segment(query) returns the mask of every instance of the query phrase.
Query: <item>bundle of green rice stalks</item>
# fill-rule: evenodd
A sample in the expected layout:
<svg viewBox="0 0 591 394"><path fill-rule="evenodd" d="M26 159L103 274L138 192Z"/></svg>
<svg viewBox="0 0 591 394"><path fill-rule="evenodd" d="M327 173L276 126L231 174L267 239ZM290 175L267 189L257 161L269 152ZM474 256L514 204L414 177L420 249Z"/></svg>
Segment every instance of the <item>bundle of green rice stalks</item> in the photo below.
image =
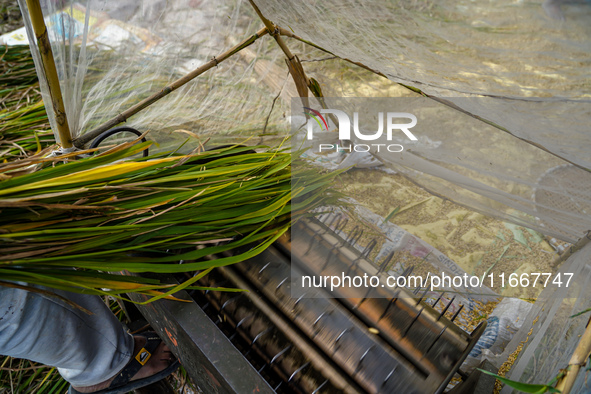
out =
<svg viewBox="0 0 591 394"><path fill-rule="evenodd" d="M189 286L213 268L245 260L261 252L289 228L292 212L296 218L319 206L336 202L337 196L328 188L335 175L319 173L302 165L292 166L293 155L284 151L262 147L224 147L187 156L160 153L142 159L136 156L150 143L128 143L99 155L68 162L68 155L52 158L33 157L15 162L0 164L0 171L7 179L0 182L0 285L13 286L23 283L85 293L119 296L127 292L138 292L151 296L150 301L171 295L175 291ZM181 285L164 284L156 280L121 273L172 273L201 271ZM208 256L231 250L241 251L212 260ZM45 167L22 175L35 166ZM297 180L292 189L292 176Z"/></svg>
<svg viewBox="0 0 591 394"><path fill-rule="evenodd" d="M0 160L5 162L24 158L40 151L55 142L53 135L50 129L47 115L41 99L38 81L32 57L28 46L18 46L10 47L0 46Z"/></svg>
<svg viewBox="0 0 591 394"><path fill-rule="evenodd" d="M0 46L0 86L0 109L7 109L26 105L40 100L39 85L34 63L31 55L29 46Z"/></svg>
<svg viewBox="0 0 591 394"><path fill-rule="evenodd" d="M39 152L43 149L55 143L53 133L49 127L49 123L43 103L41 101L16 109L0 110L0 160L5 161L12 161L22 159Z"/></svg>

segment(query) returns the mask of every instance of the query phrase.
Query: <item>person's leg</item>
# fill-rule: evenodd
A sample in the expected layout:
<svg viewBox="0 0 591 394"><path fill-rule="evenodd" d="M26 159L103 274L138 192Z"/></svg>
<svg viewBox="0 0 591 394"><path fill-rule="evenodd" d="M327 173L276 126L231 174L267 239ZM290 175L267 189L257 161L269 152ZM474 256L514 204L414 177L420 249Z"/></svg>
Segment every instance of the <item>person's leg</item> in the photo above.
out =
<svg viewBox="0 0 591 394"><path fill-rule="evenodd" d="M99 297L59 291L54 291L93 313L91 315L58 299L27 291L0 286L0 354L19 358L23 358L49 365L56 366L64 378L74 386L82 387L95 385L104 382L117 374L130 360L134 351L134 338L125 331L123 326Z"/></svg>

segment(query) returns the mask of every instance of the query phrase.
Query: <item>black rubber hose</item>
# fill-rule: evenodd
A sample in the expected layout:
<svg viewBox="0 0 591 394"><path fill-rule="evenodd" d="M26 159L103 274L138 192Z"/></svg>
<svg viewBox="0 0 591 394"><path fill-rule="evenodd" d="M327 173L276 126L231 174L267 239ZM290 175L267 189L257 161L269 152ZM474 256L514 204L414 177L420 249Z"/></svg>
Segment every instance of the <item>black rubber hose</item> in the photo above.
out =
<svg viewBox="0 0 591 394"><path fill-rule="evenodd" d="M139 131L131 127L125 126L117 127L106 131L99 135L91 144L89 148L91 149L96 148L107 138L118 133L125 132L130 132L135 134L139 136L143 135ZM150 154L147 147L143 152L143 157L146 157ZM145 137L141 138L142 143L147 141Z"/></svg>

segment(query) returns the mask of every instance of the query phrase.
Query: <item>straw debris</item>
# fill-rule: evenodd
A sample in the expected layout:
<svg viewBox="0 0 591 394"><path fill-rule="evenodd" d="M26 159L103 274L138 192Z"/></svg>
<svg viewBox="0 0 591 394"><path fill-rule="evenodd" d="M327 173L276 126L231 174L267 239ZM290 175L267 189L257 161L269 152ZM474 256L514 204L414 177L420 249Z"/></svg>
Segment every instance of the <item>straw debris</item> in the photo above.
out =
<svg viewBox="0 0 591 394"><path fill-rule="evenodd" d="M505 377L506 373L510 370L517 359L522 350L524 346L528 341L533 332L533 327L532 327L524 340L520 342L515 351L510 354L507 360L501 366L497 374L498 376ZM501 382L498 379L495 381L494 394L499 394L503 386ZM539 318L540 317L536 317L532 322L532 326L536 324Z"/></svg>

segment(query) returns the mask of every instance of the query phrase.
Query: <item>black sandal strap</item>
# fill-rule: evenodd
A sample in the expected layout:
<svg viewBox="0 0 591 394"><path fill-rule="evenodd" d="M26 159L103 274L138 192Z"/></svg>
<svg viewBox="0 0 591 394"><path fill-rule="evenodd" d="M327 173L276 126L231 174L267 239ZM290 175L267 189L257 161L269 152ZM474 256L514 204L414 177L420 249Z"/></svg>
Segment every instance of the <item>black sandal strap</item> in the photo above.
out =
<svg viewBox="0 0 591 394"><path fill-rule="evenodd" d="M148 332L137 334L146 337L146 342L142 349L139 350L125 367L114 379L108 388L114 388L126 385L131 379L146 363L151 357L158 346L161 342L161 339L153 332Z"/></svg>

